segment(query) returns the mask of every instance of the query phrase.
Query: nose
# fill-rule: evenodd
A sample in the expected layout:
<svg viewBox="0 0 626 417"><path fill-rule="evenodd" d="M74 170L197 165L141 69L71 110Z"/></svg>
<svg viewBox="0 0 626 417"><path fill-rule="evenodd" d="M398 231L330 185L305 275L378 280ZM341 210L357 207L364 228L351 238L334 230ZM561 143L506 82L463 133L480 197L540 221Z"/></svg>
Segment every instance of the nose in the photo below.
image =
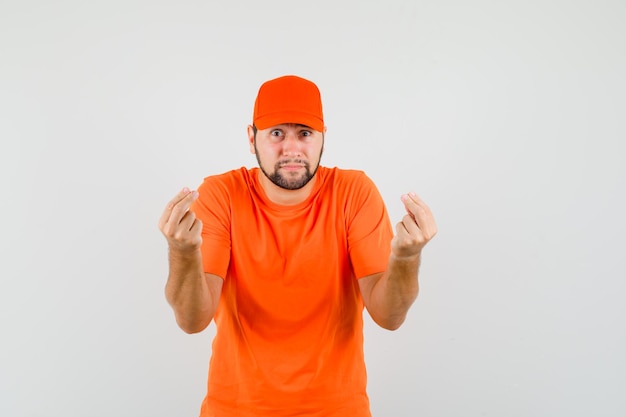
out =
<svg viewBox="0 0 626 417"><path fill-rule="evenodd" d="M302 156L301 149L301 144L299 139L297 133L293 132L287 132L283 141L283 154L286 156Z"/></svg>

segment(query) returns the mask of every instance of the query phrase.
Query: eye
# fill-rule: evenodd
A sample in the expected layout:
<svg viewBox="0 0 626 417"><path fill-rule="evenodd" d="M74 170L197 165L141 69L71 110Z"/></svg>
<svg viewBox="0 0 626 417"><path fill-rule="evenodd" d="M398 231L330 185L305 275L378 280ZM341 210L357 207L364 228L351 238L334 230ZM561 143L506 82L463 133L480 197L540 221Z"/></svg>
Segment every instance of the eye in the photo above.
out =
<svg viewBox="0 0 626 417"><path fill-rule="evenodd" d="M300 132L300 135L304 137L310 137L312 134L312 132L307 130L304 130Z"/></svg>
<svg viewBox="0 0 626 417"><path fill-rule="evenodd" d="M280 136L282 135L282 131L278 129L275 129L270 132L271 137L272 136Z"/></svg>

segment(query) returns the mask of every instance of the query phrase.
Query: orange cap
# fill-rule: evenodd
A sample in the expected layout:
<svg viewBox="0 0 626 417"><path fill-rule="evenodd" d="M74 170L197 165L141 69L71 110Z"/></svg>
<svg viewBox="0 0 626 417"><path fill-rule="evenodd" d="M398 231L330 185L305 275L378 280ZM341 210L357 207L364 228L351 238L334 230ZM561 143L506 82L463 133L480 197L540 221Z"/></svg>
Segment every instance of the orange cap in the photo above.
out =
<svg viewBox="0 0 626 417"><path fill-rule="evenodd" d="M324 131L324 125L321 97L318 87L311 81L292 75L287 75L265 82L260 88L255 103L253 119L253 124L260 130L268 128L279 124L292 123L305 125L318 131Z"/></svg>

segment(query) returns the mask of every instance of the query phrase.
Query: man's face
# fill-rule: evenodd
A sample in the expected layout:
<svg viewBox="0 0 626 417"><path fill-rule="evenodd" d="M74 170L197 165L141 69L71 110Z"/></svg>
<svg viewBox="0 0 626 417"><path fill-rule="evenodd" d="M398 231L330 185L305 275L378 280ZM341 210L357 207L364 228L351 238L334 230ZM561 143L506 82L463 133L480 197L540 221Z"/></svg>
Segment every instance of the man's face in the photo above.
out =
<svg viewBox="0 0 626 417"><path fill-rule="evenodd" d="M297 190L305 186L314 176L319 166L324 142L324 134L306 126L293 124L282 124L265 129L257 131L256 137L250 136L250 142L251 150L256 156L260 168L266 177L275 185L286 190Z"/></svg>

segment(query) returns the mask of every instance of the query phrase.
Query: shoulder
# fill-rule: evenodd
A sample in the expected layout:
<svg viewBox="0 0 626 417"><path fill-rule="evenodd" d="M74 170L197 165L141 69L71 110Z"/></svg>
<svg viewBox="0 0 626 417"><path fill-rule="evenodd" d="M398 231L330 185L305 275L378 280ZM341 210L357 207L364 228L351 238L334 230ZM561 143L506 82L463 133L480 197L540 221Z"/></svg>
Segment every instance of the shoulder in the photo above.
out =
<svg viewBox="0 0 626 417"><path fill-rule="evenodd" d="M233 206L240 205L239 202L249 200L249 192L253 169L241 168L205 177L197 189L199 196L197 200L192 204L192 209L204 221L209 214L215 217L227 219Z"/></svg>
<svg viewBox="0 0 626 417"><path fill-rule="evenodd" d="M250 176L250 173L254 170L244 167L240 167L242 168L235 169L221 173L207 176L203 179L202 184L215 185L221 184L228 185L235 184L247 181Z"/></svg>
<svg viewBox="0 0 626 417"><path fill-rule="evenodd" d="M367 190L376 189L374 182L367 175L364 171L353 169L345 169L334 167L333 168L319 167L323 174L324 182L336 189L354 192L360 190Z"/></svg>
<svg viewBox="0 0 626 417"><path fill-rule="evenodd" d="M197 189L199 196L198 200L199 204L212 205L220 205L225 208L240 200L249 198L254 169L249 169L245 167L205 177Z"/></svg>
<svg viewBox="0 0 626 417"><path fill-rule="evenodd" d="M228 171L223 173L211 175L204 178L198 189L199 193L206 192L226 192L230 193L234 191L247 188L246 185L250 183L252 170L245 167L241 167L241 168Z"/></svg>
<svg viewBox="0 0 626 417"><path fill-rule="evenodd" d="M372 210L378 211L384 208L384 204L381 194L372 180L364 171L352 169L330 168L325 168L322 172L322 190L321 194L325 200L337 202L338 205L343 211L347 218L354 218L367 207L367 211Z"/></svg>
<svg viewBox="0 0 626 417"><path fill-rule="evenodd" d="M336 182L346 183L371 182L370 178L367 175L364 171L355 169L347 169L335 167L324 167L320 166L319 170L323 173L324 177L331 181Z"/></svg>

